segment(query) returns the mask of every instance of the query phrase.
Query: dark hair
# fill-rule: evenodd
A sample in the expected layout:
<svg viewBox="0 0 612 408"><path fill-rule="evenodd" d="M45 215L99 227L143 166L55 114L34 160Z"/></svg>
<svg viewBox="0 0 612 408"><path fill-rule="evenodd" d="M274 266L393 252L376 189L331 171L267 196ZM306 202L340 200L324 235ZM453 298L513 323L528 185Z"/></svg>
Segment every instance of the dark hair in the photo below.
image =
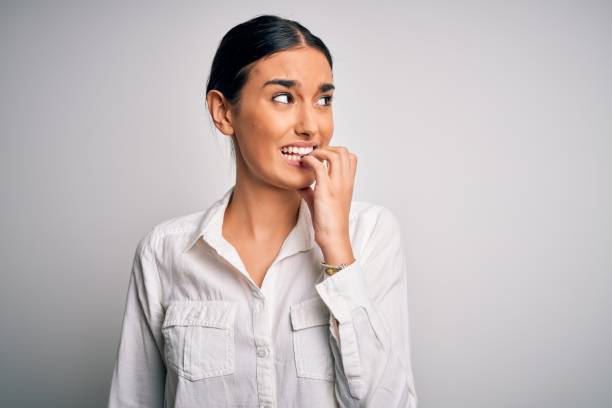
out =
<svg viewBox="0 0 612 408"><path fill-rule="evenodd" d="M232 28L223 36L214 57L206 88L206 94L213 89L221 92L230 104L238 108L242 89L248 78L253 63L268 55L297 46L309 46L320 50L324 55L333 69L332 57L328 49L321 39L313 34L305 27L296 21L287 19L274 15L259 15ZM232 148L236 142L232 137Z"/></svg>

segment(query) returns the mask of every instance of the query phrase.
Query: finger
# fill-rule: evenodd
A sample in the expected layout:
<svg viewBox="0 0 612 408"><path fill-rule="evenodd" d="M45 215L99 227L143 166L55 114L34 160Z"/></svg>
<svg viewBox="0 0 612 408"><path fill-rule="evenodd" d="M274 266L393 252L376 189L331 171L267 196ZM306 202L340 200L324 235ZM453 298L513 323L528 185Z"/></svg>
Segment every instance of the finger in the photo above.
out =
<svg viewBox="0 0 612 408"><path fill-rule="evenodd" d="M343 164L343 169L346 169L348 174L354 174L356 170L357 160L357 156L347 148L344 146L330 146L330 148L336 151L340 154L341 160Z"/></svg>
<svg viewBox="0 0 612 408"><path fill-rule="evenodd" d="M311 168L315 173L315 178L317 186L327 185L328 177L327 170L324 166L322 162L314 157L310 157L312 153L301 158L302 164L306 166Z"/></svg>
<svg viewBox="0 0 612 408"><path fill-rule="evenodd" d="M349 153L350 162L351 164L351 168L352 172L351 173L354 178L355 175L357 170L358 158L354 153Z"/></svg>
<svg viewBox="0 0 612 408"><path fill-rule="evenodd" d="M338 174L340 177L343 173L342 164L340 156L340 153L328 147L321 147L323 148L318 148L312 151L309 155L314 157L319 160L326 160L328 163L328 173L331 178L335 178Z"/></svg>
<svg viewBox="0 0 612 408"><path fill-rule="evenodd" d="M341 163L339 167L341 170L342 178L346 177L350 174L353 175L353 167L352 156L355 156L344 146L328 146L331 150L335 151L339 154L340 162Z"/></svg>
<svg viewBox="0 0 612 408"><path fill-rule="evenodd" d="M348 165L350 162L350 156L351 154L347 148L343 146L326 146L328 149L337 153L338 153L342 169L348 169Z"/></svg>

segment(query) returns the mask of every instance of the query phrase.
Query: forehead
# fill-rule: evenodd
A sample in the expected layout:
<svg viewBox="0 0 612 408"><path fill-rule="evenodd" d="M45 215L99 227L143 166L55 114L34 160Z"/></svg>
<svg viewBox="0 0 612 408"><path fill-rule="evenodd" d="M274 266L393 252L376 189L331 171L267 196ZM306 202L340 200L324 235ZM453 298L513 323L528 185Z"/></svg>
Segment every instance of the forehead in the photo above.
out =
<svg viewBox="0 0 612 408"><path fill-rule="evenodd" d="M284 50L267 56L256 62L251 71L250 80L256 85L260 86L266 81L273 78L292 79L299 81L306 87L318 87L321 82L332 82L333 78L333 74L328 62L323 53L320 51L311 47L303 47Z"/></svg>

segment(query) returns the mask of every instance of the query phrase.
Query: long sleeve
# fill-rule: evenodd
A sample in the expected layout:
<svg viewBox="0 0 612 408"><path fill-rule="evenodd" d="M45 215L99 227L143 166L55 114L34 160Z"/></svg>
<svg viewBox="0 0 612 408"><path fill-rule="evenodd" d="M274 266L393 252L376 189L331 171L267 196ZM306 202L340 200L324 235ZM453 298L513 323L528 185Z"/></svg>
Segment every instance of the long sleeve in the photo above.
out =
<svg viewBox="0 0 612 408"><path fill-rule="evenodd" d="M406 259L402 247L399 224L394 214L383 206L379 212L358 256L352 264L317 284L315 288L330 311L330 342L335 361L336 381L336 398L341 407L386 407L417 408L417 399L412 372L410 350Z"/></svg>
<svg viewBox="0 0 612 408"><path fill-rule="evenodd" d="M166 369L162 356L163 345L160 328L163 318L163 309L160 302L161 296L161 286L150 244L151 234L149 233L139 243L135 253L129 283L119 344L111 384L108 402L108 408L120 408L141 407L154 408L164 406L164 393Z"/></svg>

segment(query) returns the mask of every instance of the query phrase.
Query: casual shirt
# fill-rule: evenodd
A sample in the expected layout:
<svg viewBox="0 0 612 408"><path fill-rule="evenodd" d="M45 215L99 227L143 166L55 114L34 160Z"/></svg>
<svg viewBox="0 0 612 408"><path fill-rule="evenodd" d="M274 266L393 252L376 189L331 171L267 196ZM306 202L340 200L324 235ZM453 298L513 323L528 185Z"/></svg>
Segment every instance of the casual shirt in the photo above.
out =
<svg viewBox="0 0 612 408"><path fill-rule="evenodd" d="M133 260L108 404L109 408L279 407L316 408L334 407L417 408L417 399L411 366L406 261L397 217L384 206L358 201L351 202L349 221L350 240L355 262L333 275L327 275L321 265L322 251L315 241L311 215L306 201L302 199L296 224L286 238L264 278L261 288L251 278L237 251L222 235L224 213L233 192L234 185L206 210L166 220L153 227L138 243Z"/></svg>

